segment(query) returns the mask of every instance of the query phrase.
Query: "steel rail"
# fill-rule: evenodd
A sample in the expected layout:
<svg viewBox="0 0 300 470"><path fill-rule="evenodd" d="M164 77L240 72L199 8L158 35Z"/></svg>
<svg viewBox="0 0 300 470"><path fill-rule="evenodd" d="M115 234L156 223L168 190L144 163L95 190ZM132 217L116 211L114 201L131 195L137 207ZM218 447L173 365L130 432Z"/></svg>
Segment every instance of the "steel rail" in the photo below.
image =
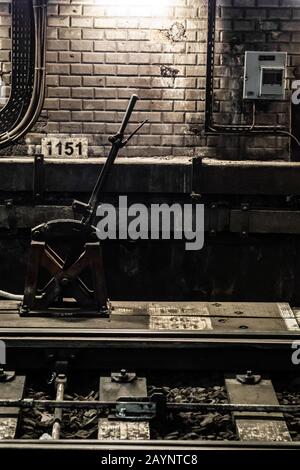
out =
<svg viewBox="0 0 300 470"><path fill-rule="evenodd" d="M77 335L81 337L94 337L103 339L107 338L120 339L135 339L139 340L150 339L171 339L172 341L186 339L202 339L206 338L215 339L243 339L247 340L251 339L268 340L282 340L291 339L294 341L300 338L300 331L256 331L256 332L245 330L229 330L225 331L217 330L204 330L200 331L186 330L182 331L162 330L136 329L130 329L126 328L122 329L102 328L84 328L80 327L76 328L43 328L39 327L35 328L20 328L2 327L0 330L0 337L4 336L8 337L18 335L26 337L39 337L37 338L54 337L58 338L60 337L68 339Z"/></svg>
<svg viewBox="0 0 300 470"><path fill-rule="evenodd" d="M294 405L242 404L214 403L206 403L202 402L196 403L178 403L166 402L165 407L166 411L187 412L214 411L225 412L245 412L282 413L300 413L300 405ZM61 401L52 400L18 399L20 400L8 399L0 399L0 407L28 409L38 408L49 409L92 409L103 410L108 409L113 410L118 405L126 404L125 398L115 402L107 401L95 401L81 400L83 401L62 400L61 397L63 392L61 391L58 399ZM130 401L131 405L138 405L149 402L145 400Z"/></svg>
<svg viewBox="0 0 300 470"><path fill-rule="evenodd" d="M167 451L178 450L222 450L247 450L251 451L276 450L292 450L290 449L300 450L300 441L288 442L262 442L256 441L248 442L238 441L186 440L173 441L169 440L146 441L142 440L138 441L124 440L120 441L108 440L63 440L55 441L51 440L45 441L41 440L25 440L17 439L15 440L6 440L0 441L0 450L6 449L17 450L27 449L30 450L51 450L55 451L60 450L86 450L97 451L102 450L106 451L121 450L148 450L163 450Z"/></svg>

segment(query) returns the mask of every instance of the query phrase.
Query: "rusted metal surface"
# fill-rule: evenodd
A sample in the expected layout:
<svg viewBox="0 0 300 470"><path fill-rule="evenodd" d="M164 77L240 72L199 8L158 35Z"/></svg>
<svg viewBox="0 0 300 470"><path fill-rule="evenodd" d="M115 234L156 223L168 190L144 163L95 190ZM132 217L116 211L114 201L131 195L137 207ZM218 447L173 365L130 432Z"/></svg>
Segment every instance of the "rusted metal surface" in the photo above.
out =
<svg viewBox="0 0 300 470"><path fill-rule="evenodd" d="M51 315L51 308L59 313L60 309L66 309L66 314L78 314L87 315L91 313L100 315L107 312L107 295L101 246L91 228L87 230L78 222L70 220L57 220L33 229L33 239L31 243L24 294L24 299L20 311L23 316L40 315ZM55 247L55 241L70 243L75 238L77 245L73 254L68 247L65 254L61 256ZM48 278L41 283L40 275L42 268L47 274ZM82 280L82 273L88 271L90 277L89 282ZM61 314L65 313L61 310Z"/></svg>

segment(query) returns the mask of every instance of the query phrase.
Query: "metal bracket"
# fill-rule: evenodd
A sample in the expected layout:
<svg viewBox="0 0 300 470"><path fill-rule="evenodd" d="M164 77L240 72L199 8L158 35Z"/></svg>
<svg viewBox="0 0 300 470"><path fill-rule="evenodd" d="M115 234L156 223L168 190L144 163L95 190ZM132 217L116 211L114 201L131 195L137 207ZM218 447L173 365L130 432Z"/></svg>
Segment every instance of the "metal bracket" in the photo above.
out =
<svg viewBox="0 0 300 470"><path fill-rule="evenodd" d="M73 210L74 216L80 215L81 216L86 216L90 214L91 214L92 211L90 205L86 203L84 203L78 200L74 200L72 204L72 208Z"/></svg>
<svg viewBox="0 0 300 470"><path fill-rule="evenodd" d="M35 202L40 202L42 199L44 194L45 178L44 157L42 154L37 154L34 158L34 162L33 183L33 195Z"/></svg>
<svg viewBox="0 0 300 470"><path fill-rule="evenodd" d="M250 206L249 203L242 203L241 206L242 213L241 218L241 236L245 238L248 236L249 230L249 220L250 216L249 211Z"/></svg>
<svg viewBox="0 0 300 470"><path fill-rule="evenodd" d="M218 205L217 203L213 203L210 205L209 216L209 234L212 236L216 236L218 229Z"/></svg>
<svg viewBox="0 0 300 470"><path fill-rule="evenodd" d="M241 384L250 385L255 385L259 383L260 383L261 379L262 379L260 375L254 375L250 370L246 372L246 374L237 375L236 377L237 381L241 383Z"/></svg>
<svg viewBox="0 0 300 470"><path fill-rule="evenodd" d="M121 398L116 405L115 411L115 415L108 418L113 419L128 421L149 421L155 418L157 414L157 406L155 402L147 401L137 401L136 397L132 403L128 398L126 399Z"/></svg>
<svg viewBox="0 0 300 470"><path fill-rule="evenodd" d="M121 383L128 383L132 382L137 379L136 373L128 373L126 369L121 369L120 372L111 373L111 378L112 382Z"/></svg>
<svg viewBox="0 0 300 470"><path fill-rule="evenodd" d="M17 221L16 212L14 204L13 199L9 199L5 201L5 205L7 213L7 222L8 226L11 231L15 231L17 227Z"/></svg>
<svg viewBox="0 0 300 470"><path fill-rule="evenodd" d="M13 371L4 371L4 370L1 366L0 368L0 383L4 383L13 381L16 375L17 374Z"/></svg>

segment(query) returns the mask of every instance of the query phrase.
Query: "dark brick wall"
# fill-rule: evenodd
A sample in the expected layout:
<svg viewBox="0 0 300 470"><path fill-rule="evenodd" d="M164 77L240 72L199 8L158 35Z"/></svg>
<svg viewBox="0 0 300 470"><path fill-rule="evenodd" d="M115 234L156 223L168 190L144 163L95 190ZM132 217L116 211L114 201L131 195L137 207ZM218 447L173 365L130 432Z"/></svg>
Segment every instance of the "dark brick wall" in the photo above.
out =
<svg viewBox="0 0 300 470"><path fill-rule="evenodd" d="M230 159L289 159L289 139L282 137L244 138L227 136L204 137L201 133L204 116L207 8L207 0L134 0L49 0L47 56L47 97L41 119L26 140L27 145L14 149L18 153L33 153L45 134L88 135L91 155L103 155L107 153L107 136L116 131L130 93L138 93L141 98L131 126L147 117L151 121L122 153L128 156L189 156L200 155ZM244 50L276 50L289 52L289 64L287 88L291 90L291 81L300 75L300 0L219 0L217 11L216 61L215 74L215 122L219 124L242 124L251 122L251 108L241 100ZM290 125L290 91L285 102L274 102L257 108L257 124ZM9 2L0 0L1 74L6 83L9 79Z"/></svg>

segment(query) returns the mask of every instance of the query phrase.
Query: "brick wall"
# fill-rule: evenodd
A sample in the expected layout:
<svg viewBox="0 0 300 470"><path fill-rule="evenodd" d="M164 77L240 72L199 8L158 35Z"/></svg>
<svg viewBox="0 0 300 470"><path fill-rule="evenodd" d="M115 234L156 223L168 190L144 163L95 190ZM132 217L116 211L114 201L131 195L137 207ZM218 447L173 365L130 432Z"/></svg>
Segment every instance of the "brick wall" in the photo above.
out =
<svg viewBox="0 0 300 470"><path fill-rule="evenodd" d="M27 146L14 146L13 153L33 152L44 134L84 135L89 137L90 155L107 155L107 137L116 132L128 99L133 92L139 94L141 100L133 117L131 128L147 117L150 122L122 153L128 156L183 156L203 155L221 158L255 158L259 159L288 158L288 139L284 137L268 137L246 138L227 136L204 137L201 133L204 116L207 8L206 0L67 0L48 0L47 85L47 96L41 119L26 140ZM277 50L289 52L288 89L292 78L300 75L300 0L218 0L217 19L214 120L218 124L243 124L251 121L251 109L241 100L244 50ZM273 103L257 109L257 124L289 124L290 95L286 101ZM9 2L0 0L1 22L0 26L2 77L7 81L9 38L8 40Z"/></svg>

